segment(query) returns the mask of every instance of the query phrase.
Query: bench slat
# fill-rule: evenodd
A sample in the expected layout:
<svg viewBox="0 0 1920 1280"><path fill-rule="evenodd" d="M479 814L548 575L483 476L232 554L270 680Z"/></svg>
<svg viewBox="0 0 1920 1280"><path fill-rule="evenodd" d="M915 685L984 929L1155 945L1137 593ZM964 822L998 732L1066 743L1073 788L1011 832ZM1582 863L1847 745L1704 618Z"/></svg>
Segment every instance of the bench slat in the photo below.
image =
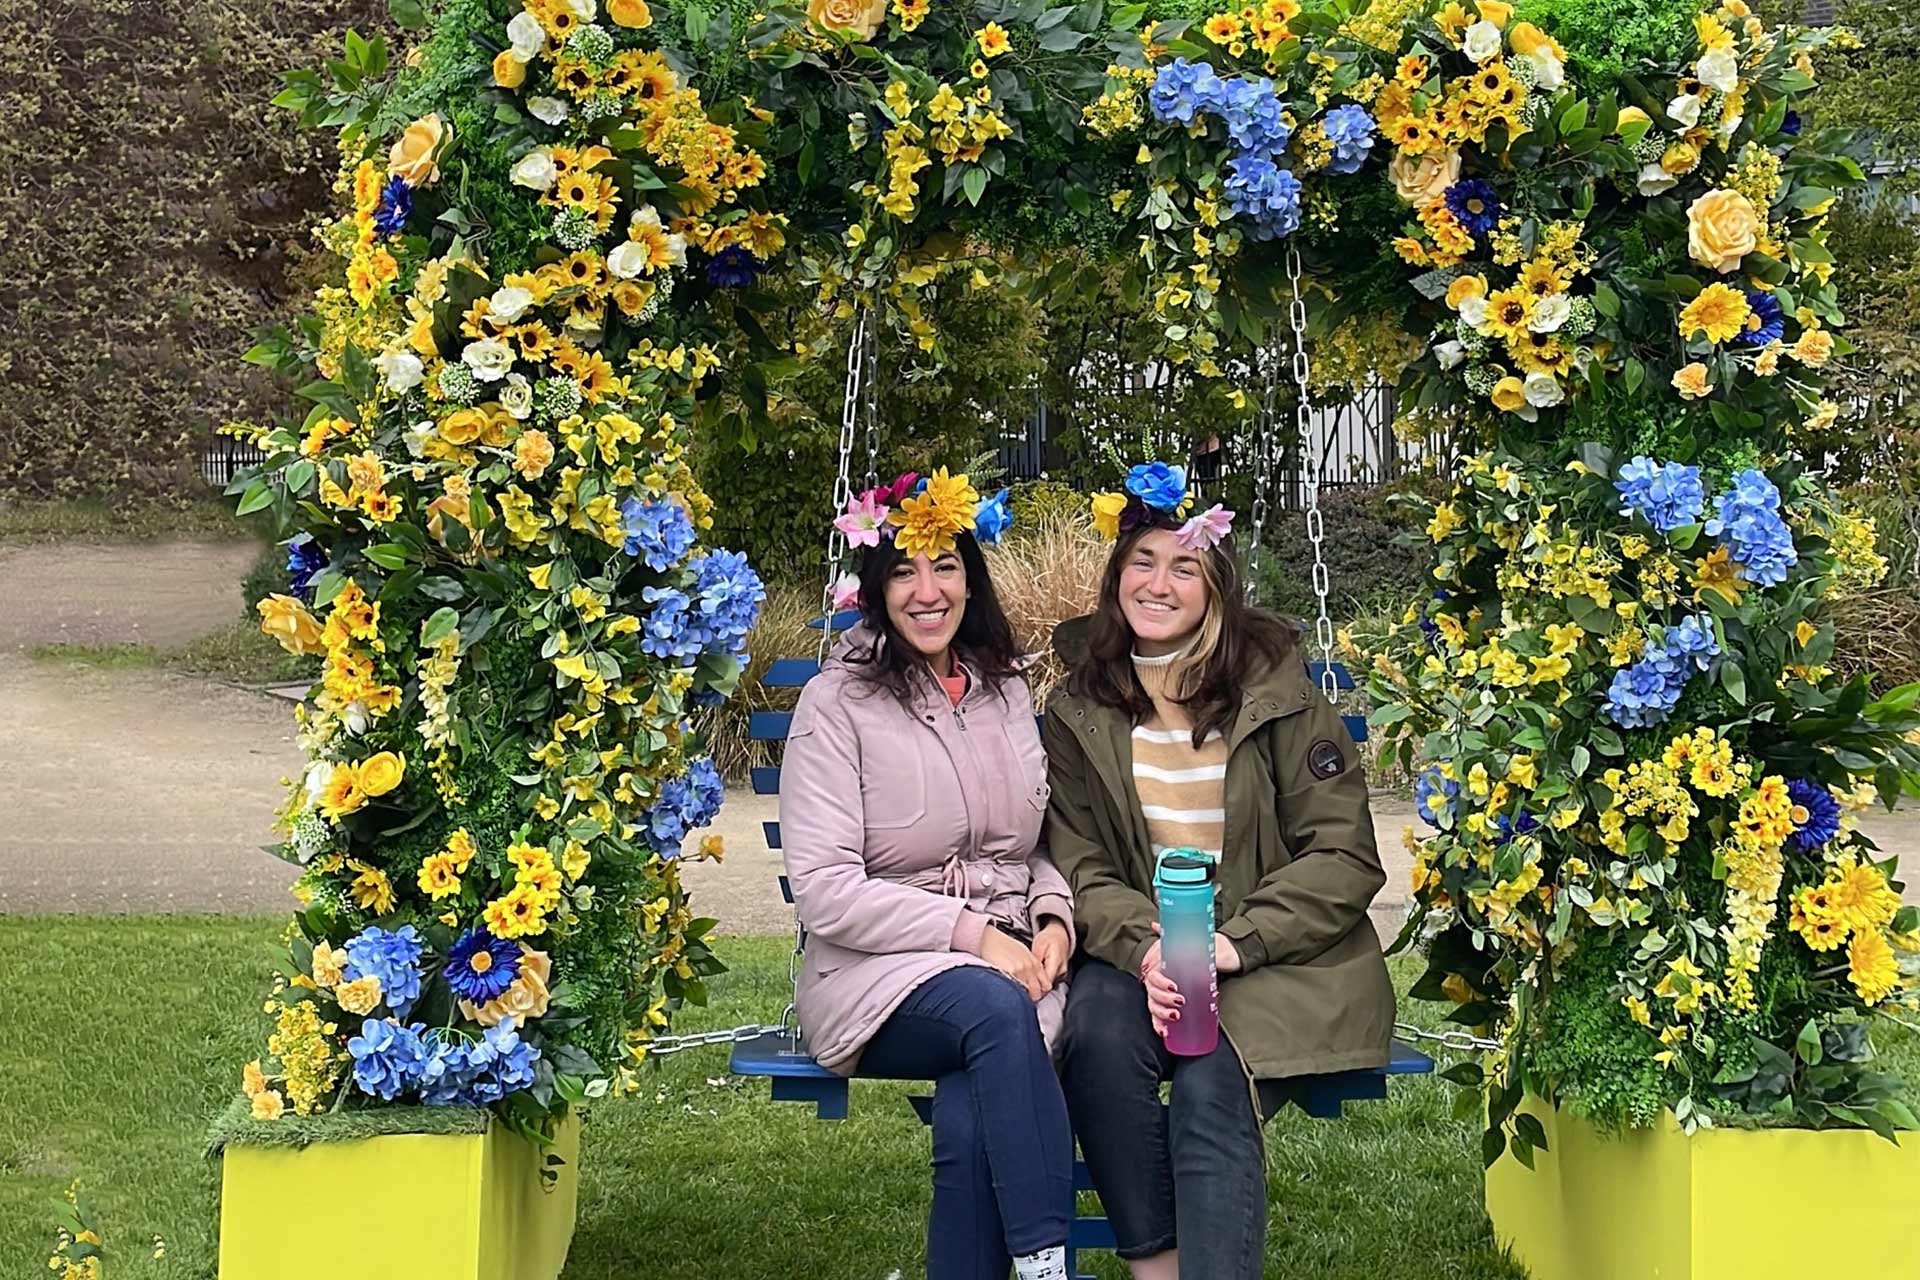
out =
<svg viewBox="0 0 1920 1280"><path fill-rule="evenodd" d="M772 766L755 766L750 771L751 788L755 795L779 795L780 768Z"/></svg>
<svg viewBox="0 0 1920 1280"><path fill-rule="evenodd" d="M780 824L776 821L763 821L762 825L767 845L770 850L780 850L782 847L780 831Z"/></svg>

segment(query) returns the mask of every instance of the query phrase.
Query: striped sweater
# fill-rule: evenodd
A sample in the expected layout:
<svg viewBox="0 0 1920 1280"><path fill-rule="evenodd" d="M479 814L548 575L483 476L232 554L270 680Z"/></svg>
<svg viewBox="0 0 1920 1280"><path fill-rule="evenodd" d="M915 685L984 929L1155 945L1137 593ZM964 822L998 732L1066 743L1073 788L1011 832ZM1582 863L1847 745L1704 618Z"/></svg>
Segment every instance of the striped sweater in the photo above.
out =
<svg viewBox="0 0 1920 1280"><path fill-rule="evenodd" d="M1136 675L1153 702L1154 712L1132 730L1133 778L1155 856L1166 848L1189 847L1220 856L1224 842L1224 799L1228 744L1218 730L1210 731L1198 749L1192 745L1193 720L1169 697L1181 654L1150 658L1133 656Z"/></svg>

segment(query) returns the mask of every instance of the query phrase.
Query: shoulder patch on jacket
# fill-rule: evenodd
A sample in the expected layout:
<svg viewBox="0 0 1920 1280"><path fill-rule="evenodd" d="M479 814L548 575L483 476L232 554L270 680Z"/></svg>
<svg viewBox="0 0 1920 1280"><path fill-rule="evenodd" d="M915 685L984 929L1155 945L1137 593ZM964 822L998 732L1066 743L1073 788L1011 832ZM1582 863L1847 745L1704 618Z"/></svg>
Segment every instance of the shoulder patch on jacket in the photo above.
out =
<svg viewBox="0 0 1920 1280"><path fill-rule="evenodd" d="M1344 754L1339 746L1330 739L1320 739L1313 744L1308 755L1308 763L1311 773L1318 779L1324 780L1332 778L1343 772L1346 766Z"/></svg>

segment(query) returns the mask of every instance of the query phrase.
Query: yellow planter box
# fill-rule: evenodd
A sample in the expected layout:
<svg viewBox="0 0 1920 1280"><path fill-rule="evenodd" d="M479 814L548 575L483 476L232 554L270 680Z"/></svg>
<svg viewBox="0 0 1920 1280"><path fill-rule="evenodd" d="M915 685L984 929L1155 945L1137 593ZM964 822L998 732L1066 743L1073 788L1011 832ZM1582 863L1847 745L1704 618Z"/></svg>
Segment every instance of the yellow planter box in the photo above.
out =
<svg viewBox="0 0 1920 1280"><path fill-rule="evenodd" d="M338 1280L343 1276L390 1276L418 1280L555 1280L565 1263L575 1221L578 1187L579 1119L571 1114L559 1127L553 1152L563 1160L556 1183L544 1187L538 1175L545 1153L497 1122L481 1134L395 1135L294 1147L229 1145L223 1155L219 1256L219 1280ZM337 1247L302 1246L301 1220L345 1212L354 1229L328 1238L354 1240L352 1257Z"/></svg>
<svg viewBox="0 0 1920 1280"><path fill-rule="evenodd" d="M1904 1134L1898 1147L1866 1131L1752 1130L1712 1129L1687 1136L1667 1114L1659 1127L1608 1139L1583 1120L1530 1099L1523 1108L1542 1121L1551 1149L1535 1153L1531 1172L1507 1154L1486 1173L1486 1202L1496 1238L1539 1280L1805 1280L1812 1275L1889 1279L1916 1274L1911 1234L1893 1225L1908 1221L1920 1199L1920 1134Z"/></svg>

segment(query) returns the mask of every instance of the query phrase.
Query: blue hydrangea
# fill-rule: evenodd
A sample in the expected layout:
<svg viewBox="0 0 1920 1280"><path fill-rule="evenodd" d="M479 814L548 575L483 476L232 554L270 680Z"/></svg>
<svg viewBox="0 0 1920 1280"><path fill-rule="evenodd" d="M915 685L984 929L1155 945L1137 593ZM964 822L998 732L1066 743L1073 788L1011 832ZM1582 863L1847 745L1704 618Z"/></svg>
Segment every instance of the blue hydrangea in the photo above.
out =
<svg viewBox="0 0 1920 1280"><path fill-rule="evenodd" d="M401 234L412 212L412 188L406 180L397 176L390 178L381 191L379 206L373 217L374 228L381 236L390 238Z"/></svg>
<svg viewBox="0 0 1920 1280"><path fill-rule="evenodd" d="M642 558L649 567L657 571L664 571L685 557L695 544L696 532L687 511L672 501L646 502L630 497L621 507L626 536L624 547L626 554Z"/></svg>
<svg viewBox="0 0 1920 1280"><path fill-rule="evenodd" d="M1666 628L1661 638L1647 640L1641 659L1616 673L1606 695L1606 713L1623 728L1654 727L1669 718L1694 671L1704 671L1721 651L1710 615L1702 613L1689 616L1676 625Z"/></svg>
<svg viewBox="0 0 1920 1280"><path fill-rule="evenodd" d="M1443 776L1437 766L1429 768L1420 775L1415 784L1416 813L1426 822L1436 827L1441 826L1440 819L1442 809L1448 809L1460 790L1460 782Z"/></svg>
<svg viewBox="0 0 1920 1280"><path fill-rule="evenodd" d="M677 858L689 832L710 824L719 812L724 796L724 788L720 774L710 757L690 761L686 774L666 781L645 816L643 836L651 849L663 858Z"/></svg>
<svg viewBox="0 0 1920 1280"><path fill-rule="evenodd" d="M1795 806L1805 810L1808 816L1805 822L1797 824L1788 842L1797 852L1810 853L1822 848L1838 834L1840 821L1840 807L1826 786L1815 781L1803 779L1792 779L1787 785L1789 795Z"/></svg>
<svg viewBox="0 0 1920 1280"><path fill-rule="evenodd" d="M1699 468L1679 463L1661 463L1643 455L1635 457L1620 468L1614 485L1624 501L1620 514L1628 516L1639 513L1662 535L1698 520L1704 511L1706 497Z"/></svg>
<svg viewBox="0 0 1920 1280"><path fill-rule="evenodd" d="M1156 121L1188 124L1221 98L1221 80L1206 62L1192 63L1181 56L1159 70L1148 96L1150 109Z"/></svg>
<svg viewBox="0 0 1920 1280"><path fill-rule="evenodd" d="M1723 539L1740 577L1761 587L1780 584L1798 560L1791 533L1780 514L1781 495L1771 481L1759 470L1749 468L1733 476L1733 487L1716 499L1715 516L1704 526L1707 534Z"/></svg>
<svg viewBox="0 0 1920 1280"><path fill-rule="evenodd" d="M1449 186L1444 195L1446 206L1463 228L1476 237L1486 237L1498 224L1503 210L1494 187L1487 181L1480 179L1462 179Z"/></svg>
<svg viewBox="0 0 1920 1280"><path fill-rule="evenodd" d="M1328 166L1329 173L1350 174L1358 171L1364 163L1374 143L1376 127L1373 117L1362 107L1352 104L1344 104L1327 113L1323 122L1324 131L1335 151Z"/></svg>
<svg viewBox="0 0 1920 1280"><path fill-rule="evenodd" d="M1750 309L1750 320L1733 340L1735 344L1762 347L1784 338L1784 311L1775 294L1769 291L1749 290L1744 293Z"/></svg>
<svg viewBox="0 0 1920 1280"><path fill-rule="evenodd" d="M521 949L517 942L496 937L486 929L469 929L449 947L443 970L449 986L457 997L478 1004L485 1004L503 995L518 977L521 961ZM476 963L476 957L485 954L485 962Z"/></svg>
<svg viewBox="0 0 1920 1280"><path fill-rule="evenodd" d="M1675 626L1667 628L1664 639L1664 650L1669 660L1680 664L1683 671L1689 666L1694 670L1705 671L1713 658L1722 653L1715 633L1711 614L1698 613L1685 618Z"/></svg>
<svg viewBox="0 0 1920 1280"><path fill-rule="evenodd" d="M1284 109L1271 80L1264 77L1250 81L1236 77L1220 81L1221 90L1215 109L1232 140L1242 152L1270 156L1286 147L1291 131L1285 120Z"/></svg>
<svg viewBox="0 0 1920 1280"><path fill-rule="evenodd" d="M366 1019L359 1035L348 1040L347 1049L353 1063L353 1080L360 1091L384 1101L392 1101L416 1087L426 1066L427 1052L422 1036L425 1027L418 1024L410 1026L391 1020Z"/></svg>
<svg viewBox="0 0 1920 1280"><path fill-rule="evenodd" d="M642 590L642 600L652 607L642 620L641 643L643 651L650 655L689 665L704 649L702 630L692 609L692 601L686 593L672 588L647 587Z"/></svg>
<svg viewBox="0 0 1920 1280"><path fill-rule="evenodd" d="M1252 238L1258 242L1290 235L1299 226L1301 185L1290 171L1278 168L1270 158L1244 152L1229 161L1230 176L1224 185L1226 201L1235 215L1246 217L1252 222Z"/></svg>
<svg viewBox="0 0 1920 1280"><path fill-rule="evenodd" d="M694 561L692 636L706 653L744 656L747 636L757 621L767 590L743 553L716 548Z"/></svg>
<svg viewBox="0 0 1920 1280"><path fill-rule="evenodd" d="M995 546L1012 523L1012 515L1007 504L1010 490L1003 488L996 494L979 504L973 533L980 545Z"/></svg>
<svg viewBox="0 0 1920 1280"><path fill-rule="evenodd" d="M398 1016L405 1017L419 996L421 988L420 956L423 944L412 924L393 932L371 926L346 943L345 978L350 981L372 976L380 982L383 1002Z"/></svg>
<svg viewBox="0 0 1920 1280"><path fill-rule="evenodd" d="M288 541L286 566L289 577L289 590L300 599L311 604L313 578L328 566L327 553L310 534L302 532Z"/></svg>
<svg viewBox="0 0 1920 1280"><path fill-rule="evenodd" d="M538 1049L521 1039L513 1019L505 1019L476 1038L449 1031L436 1032L429 1041L430 1056L422 1068L419 1088L421 1102L430 1106L486 1106L500 1101L510 1094L532 1086L535 1066L541 1055Z"/></svg>

